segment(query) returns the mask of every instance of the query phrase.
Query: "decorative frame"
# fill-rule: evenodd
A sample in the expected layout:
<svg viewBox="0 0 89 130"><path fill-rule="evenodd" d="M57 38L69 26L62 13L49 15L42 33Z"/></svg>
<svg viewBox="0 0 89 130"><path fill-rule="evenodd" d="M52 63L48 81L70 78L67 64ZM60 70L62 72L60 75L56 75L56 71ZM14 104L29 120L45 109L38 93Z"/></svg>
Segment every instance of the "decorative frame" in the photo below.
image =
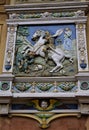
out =
<svg viewBox="0 0 89 130"><path fill-rule="evenodd" d="M11 6L5 6L7 12L9 16L9 19L7 19L7 25L8 27L6 45L5 56L4 60L3 69L2 74L3 72L3 78L5 78L5 83L4 83L3 79L1 83L1 84L5 84L8 80L9 81L7 87L8 85L6 92L13 98L13 101L10 108L12 108L13 104L14 104L18 105L18 110L13 109L9 109L12 116L18 116L29 117L35 119L40 122L40 124L42 128L46 128L48 127L48 123L54 119L65 116L75 116L79 115L83 113L89 113L88 111L89 105L89 101L85 99L89 96L89 89L84 85L88 84L89 77L89 73L88 58L87 51L86 30L87 17L85 14L87 11L89 3L87 2L82 2L79 6L77 2L73 2L71 6L69 6L69 3L63 4L65 3L58 3L46 4L48 3L40 4L21 5ZM30 26L32 27L36 26L37 29L37 30L43 28L44 30L43 26L47 27L46 30L53 26L57 25L61 25L61 24L65 26L65 29L68 25L73 25L75 30L76 30L76 36L74 36L74 38L76 37L76 49L75 49L77 53L77 72L72 75L43 76L43 77L36 75L38 76L30 76L23 73L23 75L20 75L13 73L14 64L15 64L16 47L18 48L15 43L19 40L19 38L17 34L19 31L21 34L25 31L25 36L29 33L28 32ZM72 105L77 104L77 105L76 109L70 109L65 111L65 110L56 109L56 108L58 104L60 108L60 101L62 104L63 100L66 104L70 102L71 107L71 102L75 104L72 104ZM25 101L26 102L32 106L31 110L25 109L25 112L23 109L19 109L20 104L22 103L23 105ZM26 29L28 26L28 30L22 30L17 29L21 27L25 28ZM52 36L51 37L56 35L57 34L53 32ZM19 97L21 99L20 101L15 99ZM25 52L30 48L25 48ZM26 114L17 114L19 113L17 112L24 113ZM21 37L22 35L20 37L20 43L21 41ZM85 111L84 110L84 106L85 108L86 106ZM22 38L26 38L27 41L27 37ZM80 10L77 9L79 8ZM23 12L24 9L24 14ZM83 99L81 98L84 97Z"/></svg>
<svg viewBox="0 0 89 130"><path fill-rule="evenodd" d="M13 11L13 6L6 6L6 9L9 14L9 18L7 21L8 26L7 39L5 56L3 68L3 73L9 73L14 74L16 80L14 86L15 90L13 89L14 94L18 95L20 93L16 93L16 91L18 92L27 91L28 89L28 93L31 92L29 96L33 95L32 92L36 93L37 97L42 92L42 95L47 96L49 95L44 93L43 92L49 92L51 95L51 92L61 92L64 91L71 92L71 91L75 93L78 89L78 84L80 83L76 80L76 76L80 75L81 72L84 73L88 72L88 58L87 54L86 33L86 28L87 16L85 16L85 14L84 9L87 8L86 3L88 2L84 2L83 5L79 6L75 3L76 6L74 6L74 1L72 7L68 7L69 2L68 4L67 2L65 6L62 2L63 6L61 10L61 7L60 8L61 4L57 5L52 3L53 4L48 5L46 4L39 7L39 5L25 5L24 7L22 5L16 6L15 7ZM55 36L57 31L57 33L62 33L60 34L61 36L63 32L63 35L61 39L61 42L66 32L62 31L66 29L64 28L69 28L70 25L72 31L69 31L71 30L69 30L67 39L69 43L66 44L69 44L72 38L73 39L76 38L76 44L75 42L73 43L77 45L72 47L72 50L75 46L74 53L68 54L69 58L72 55L76 55L77 52L77 71L71 75L65 75L64 72L65 70L61 69L62 65L62 62L56 64L59 64L59 71L63 74L61 75L52 75L56 69L52 69L51 72L52 72L50 76L50 74L45 76L45 74L43 75L36 76L35 77L36 73L35 74L30 76L31 71L27 74L23 72L24 71L28 71L31 68L31 67L26 59L27 57L25 57L24 56L26 52L26 56L30 48L35 47L29 42L33 42L30 40L26 38L31 36L27 33L32 33L42 29L49 33L51 32L51 37ZM17 67L19 65L22 71L22 75L17 75L13 72L13 68L20 69ZM37 68L39 73L39 69L43 69L40 67L44 67L40 64L36 63L38 66L35 67L36 70ZM21 52L18 51L19 54L20 55L16 55L17 52L15 52L15 48L19 50L18 46L20 46L20 48ZM51 46L51 51L56 52L55 54L59 53L59 50L57 51L53 48ZM33 53L37 53L34 50L38 51L39 47L34 49L33 50L33 51L30 50L32 54ZM60 30L56 29L53 33L51 28L61 28ZM58 8L55 8L55 13L52 9L52 5L53 5ZM19 43L21 44L21 41L24 47L22 49L22 45L15 46ZM14 68L14 58L16 63L17 60L17 65ZM66 12L62 11L65 7L66 6ZM73 31L73 34L74 32L73 38L70 36ZM25 12L24 14L22 11L23 7L24 8ZM33 32L29 32L29 31L31 27L31 31L34 29L34 31ZM71 63L69 68L73 67L73 63L72 65ZM65 80L65 85L63 87L62 85ZM34 62L32 65L32 70L34 67ZM28 88L29 80L30 81L30 85ZM72 10L70 11L72 12L68 12L68 9ZM70 50L66 50L64 47L64 51L68 51ZM21 95L25 96L25 92ZM29 45L27 44L31 44L31 45L29 49ZM49 70L45 69L45 71L51 71ZM59 93L55 96L61 95ZM76 9L79 7L81 10ZM31 57L31 63L33 59ZM21 59L19 63L18 59ZM74 68L74 71L76 67L71 69L73 70ZM43 74L43 70L40 72ZM36 87L34 86L39 86L40 84L40 87ZM19 14L18 9L18 7L20 12ZM37 62L39 58L35 61L36 62ZM26 65L29 69L27 70ZM51 85L52 90L51 88L50 90L50 85ZM48 7L46 8L46 10L44 6ZM23 60L23 56L24 57L25 60ZM40 61L44 59L40 59L39 61ZM20 86L24 86L22 87L20 89ZM17 56L15 58L14 55L15 55ZM29 62L30 62L30 58L29 57ZM15 73L17 71L15 70L14 70ZM22 64L22 68L21 68L21 64ZM61 86L59 85L61 82ZM49 88L48 85L50 83ZM41 86L43 86L44 90ZM12 9L12 12L8 12L11 11ZM50 30L49 32L46 31ZM55 43L57 44L56 40ZM44 66L46 63L45 61ZM55 61L55 59L52 60ZM18 72L21 73L21 71ZM68 85L66 85L67 82ZM37 6L36 8L34 7ZM44 13L43 11L44 8ZM30 15L29 13L30 10ZM63 24L63 29L62 27ZM43 54L43 49L42 52ZM55 68L58 66L54 67Z"/></svg>

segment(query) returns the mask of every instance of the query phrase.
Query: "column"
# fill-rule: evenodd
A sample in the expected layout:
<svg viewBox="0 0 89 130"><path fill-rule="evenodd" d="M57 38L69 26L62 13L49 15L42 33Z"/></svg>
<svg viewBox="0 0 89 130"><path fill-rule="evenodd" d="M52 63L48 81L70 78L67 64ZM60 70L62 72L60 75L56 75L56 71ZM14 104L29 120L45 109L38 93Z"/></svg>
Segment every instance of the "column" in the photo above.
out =
<svg viewBox="0 0 89 130"><path fill-rule="evenodd" d="M77 23L76 26L76 35L77 45L77 49L78 63L78 71L80 72L84 72L88 71L88 57L87 52L86 37L86 24L84 23Z"/></svg>
<svg viewBox="0 0 89 130"><path fill-rule="evenodd" d="M15 25L9 25L8 28L7 36L6 45L5 55L4 60L3 69L3 73L9 73L7 72L12 73L13 69L13 63L15 50L15 46L16 34L17 26Z"/></svg>

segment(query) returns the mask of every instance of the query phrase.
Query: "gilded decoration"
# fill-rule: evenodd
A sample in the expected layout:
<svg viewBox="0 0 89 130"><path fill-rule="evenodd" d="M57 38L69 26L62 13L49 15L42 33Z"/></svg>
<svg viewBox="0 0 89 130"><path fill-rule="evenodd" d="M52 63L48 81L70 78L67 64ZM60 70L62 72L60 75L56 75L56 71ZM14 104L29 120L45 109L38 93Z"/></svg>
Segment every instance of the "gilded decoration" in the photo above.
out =
<svg viewBox="0 0 89 130"><path fill-rule="evenodd" d="M14 110L15 111L22 110L26 110L33 111L31 110L35 111L35 110L40 113L41 111L41 113L44 112L48 112L49 111L54 113L54 111L55 113L57 109L57 111L64 110L69 110L67 109L72 110L77 110L78 109L78 105L77 102L64 102L63 100L63 102L60 100L50 98L52 99L47 99L41 98L43 99L33 99L28 101L30 102L21 103L23 102L17 103L15 103L11 104L11 108L9 108L13 111Z"/></svg>
<svg viewBox="0 0 89 130"><path fill-rule="evenodd" d="M76 114L72 113L65 114L59 113L61 114L56 113L59 111L60 112L61 110L65 110L63 111L70 109L70 110L74 110L74 111L78 109L78 107L77 103L73 103L72 101L72 103L62 102L61 100L53 99L34 99L30 100L30 102L26 103L15 104L15 103L12 104L10 109L11 109L13 113L13 109L16 113L16 111L18 112L20 110L24 110L35 111L37 112L33 114L29 113L31 114L10 114L9 117L18 116L26 117L31 118L36 120L40 123L40 127L42 128L46 128L48 127L50 122L55 119L62 117L69 116L75 116L79 117L81 115L78 113L74 113Z"/></svg>
<svg viewBox="0 0 89 130"><path fill-rule="evenodd" d="M39 83L33 82L28 83L30 82L27 83L13 83L13 90L12 88L13 93L23 92L30 93L40 93L49 92L47 93L54 92L52 93L59 92L77 92L78 87L77 86L76 82L55 82L57 81L53 82L43 83L37 82Z"/></svg>
<svg viewBox="0 0 89 130"><path fill-rule="evenodd" d="M55 114L47 113L44 113L40 114L34 114L36 115L30 114L9 114L9 115L10 118L15 117L22 117L26 118L24 117L34 119L39 122L41 128L44 129L48 128L50 125L51 121L52 121L58 118L65 117L75 117L79 118L82 116L78 113L74 113L64 114Z"/></svg>

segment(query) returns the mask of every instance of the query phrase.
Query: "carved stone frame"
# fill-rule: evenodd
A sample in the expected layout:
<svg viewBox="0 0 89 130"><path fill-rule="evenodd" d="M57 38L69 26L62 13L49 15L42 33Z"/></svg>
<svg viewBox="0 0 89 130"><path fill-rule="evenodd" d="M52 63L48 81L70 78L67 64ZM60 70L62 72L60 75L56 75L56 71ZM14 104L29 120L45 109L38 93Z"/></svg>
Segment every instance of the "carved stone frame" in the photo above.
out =
<svg viewBox="0 0 89 130"><path fill-rule="evenodd" d="M8 29L7 33L6 50L5 55L3 68L3 72L4 74L8 74L8 73L12 74L13 68L13 62L15 50L15 46L16 36L17 26L20 25L36 25L38 22L39 26L41 24L56 24L65 23L69 24L73 23L76 25L76 29L77 47L78 65L78 71L77 75L70 76L66 77L67 76L59 77L37 77L15 77L15 82L21 82L26 81L26 82L30 81L35 82L39 81L46 82L56 82L71 81L75 81L77 84L78 88L78 92L73 94L72 95L74 97L80 93L80 79L78 79L83 77L83 75L87 76L89 70L88 67L88 58L87 53L86 34L86 28L87 16L85 16L85 11L88 6L87 7L88 2L81 3L83 4L83 6L77 5L76 1L74 4L74 1L71 7L69 7L69 6L62 3L63 4L60 3L58 7L58 4L43 4L42 3L42 7L40 3L40 5L33 4L34 5L24 5L26 6L20 5L14 6L14 10L13 11L13 6L6 6L6 10L9 14L9 18L7 21ZM62 12L65 7L67 12L68 8L72 13L72 17L71 17L69 12L69 16L58 16L54 17L49 14L54 13L53 8L57 14L58 14L58 10L60 10ZM5 69L6 63L8 62L8 58L10 60L9 67L10 67L9 69ZM36 18L35 13L37 14L37 12L42 15L38 18ZM24 9L25 15L24 13L23 18L20 18L20 14L23 14L22 10ZM42 97L44 94L44 98L45 97L49 95L45 93L43 94L42 92ZM61 97L62 95L58 93L58 96L56 93L56 97ZM71 97L71 94L66 93L66 96L70 96ZM31 94L33 95L39 97L39 94ZM84 61L84 65L82 68L81 62L83 63ZM81 10L80 12L78 9L77 10L78 6ZM31 95L27 94L26 95L27 98L27 95L31 97ZM25 96L25 92L23 95L22 97L24 97ZM53 92L51 96L50 94L50 97L53 96ZM27 15L30 17L26 18ZM29 12L30 10L30 16L29 16ZM21 96L21 92L19 96L21 97ZM64 95L63 98L65 95L65 94L62 94ZM18 12L19 10L20 12L20 13ZM34 89L34 84L33 87ZM19 94L18 92L17 95ZM41 97L41 92L40 95ZM55 93L54 96L55 98ZM53 7L51 6L53 5ZM62 8L61 7L62 4ZM46 5L46 9L45 7ZM64 11L63 13L65 13ZM40 6L40 9L39 7Z"/></svg>
<svg viewBox="0 0 89 130"><path fill-rule="evenodd" d="M1 77L1 83L2 83L4 79L5 83L7 80L7 88L5 97L8 97L8 95L13 98L13 104L15 101L19 104L18 99L16 100L18 101L14 100L19 97L22 101L23 102L28 99L31 101L35 102L36 107L38 111L25 111L26 113L24 114L18 114L18 112L25 112L23 111L12 111L11 109L10 113L16 113L10 115L15 116L20 116L27 117L35 119L40 123L42 128L46 128L48 127L48 123L54 119L65 116L78 116L82 113L88 114L89 102L88 100L86 100L89 95L88 83L89 77L88 58L87 51L86 30L87 17L85 14L87 10L89 3L87 2L83 2L80 4L74 1L70 7L68 2L67 5L66 5L62 3L48 4L35 4L27 5L5 6L6 10L9 15L9 19L7 19L7 24L8 28L7 35L6 46L4 62L3 67L3 74ZM19 25L36 25L37 23L40 24L56 24L65 23L69 24L73 23L76 24L77 51L78 61L78 72L76 75L65 77L67 76L59 77L24 77L26 76L20 77L16 77L13 73L13 66L15 50L16 33L18 24ZM62 99L62 101L67 100L69 103L70 101L75 102L79 105L77 110L70 110L65 112L65 110L61 111L59 110L55 112L54 111L50 111L49 107L44 108L39 106L38 102L40 98L44 99L48 99L50 101L49 102ZM73 92L69 91L62 92L58 91L57 84L57 83L61 83L60 82L68 83L69 82L75 82L77 87L76 91ZM53 91L49 92L36 92L36 83L50 83L54 84ZM14 85L19 83L23 84L30 83L32 84L31 91L27 92L23 92L21 89L19 92L14 92ZM54 12L58 13L64 11L65 8L65 12L62 13L64 13L69 10L72 12L73 16L71 17L67 16L65 17L61 17L59 16L54 18L50 16L50 13L54 13ZM38 117L35 113L37 112L40 111L39 114L43 114L45 115L49 113L49 114L53 114L51 118L49 116L48 120L46 117L42 119ZM35 13L36 15L38 11L39 14L43 14L43 17L38 18L34 17L27 18L26 15L28 16L30 12L33 17ZM8 71L5 67L8 62L8 58L10 61L9 68ZM80 63L84 61L84 62L85 67L82 67ZM24 13L23 18L20 18L20 14L23 14L24 9ZM53 103L50 103L50 107L54 105ZM45 14L46 13L49 15L45 16ZM27 113L31 113L29 114L25 114ZM49 109L48 110L48 111L45 110Z"/></svg>

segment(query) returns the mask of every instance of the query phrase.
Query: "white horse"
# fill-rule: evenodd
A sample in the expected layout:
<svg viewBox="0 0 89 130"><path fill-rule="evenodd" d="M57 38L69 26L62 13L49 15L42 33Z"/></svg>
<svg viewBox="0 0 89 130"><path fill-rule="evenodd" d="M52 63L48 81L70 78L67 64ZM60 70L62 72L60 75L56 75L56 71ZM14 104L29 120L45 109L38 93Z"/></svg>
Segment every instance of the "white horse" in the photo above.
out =
<svg viewBox="0 0 89 130"><path fill-rule="evenodd" d="M48 58L53 60L56 65L50 72L56 72L63 68L63 66L62 61L66 58L68 58L70 62L73 62L72 58L70 56L66 56L62 49L61 48L57 48L55 49L50 46L49 45L49 50L47 50L48 52L47 51L48 55ZM33 47L33 51L36 55L40 55L42 57L46 58L46 53L43 51L46 46L47 39L45 38L46 34L46 31L42 30L38 30L33 34L32 39L33 40L35 41L35 45ZM51 37L56 38L54 37L60 36L63 32L63 31L61 28L59 31L58 29L54 35L51 35Z"/></svg>

